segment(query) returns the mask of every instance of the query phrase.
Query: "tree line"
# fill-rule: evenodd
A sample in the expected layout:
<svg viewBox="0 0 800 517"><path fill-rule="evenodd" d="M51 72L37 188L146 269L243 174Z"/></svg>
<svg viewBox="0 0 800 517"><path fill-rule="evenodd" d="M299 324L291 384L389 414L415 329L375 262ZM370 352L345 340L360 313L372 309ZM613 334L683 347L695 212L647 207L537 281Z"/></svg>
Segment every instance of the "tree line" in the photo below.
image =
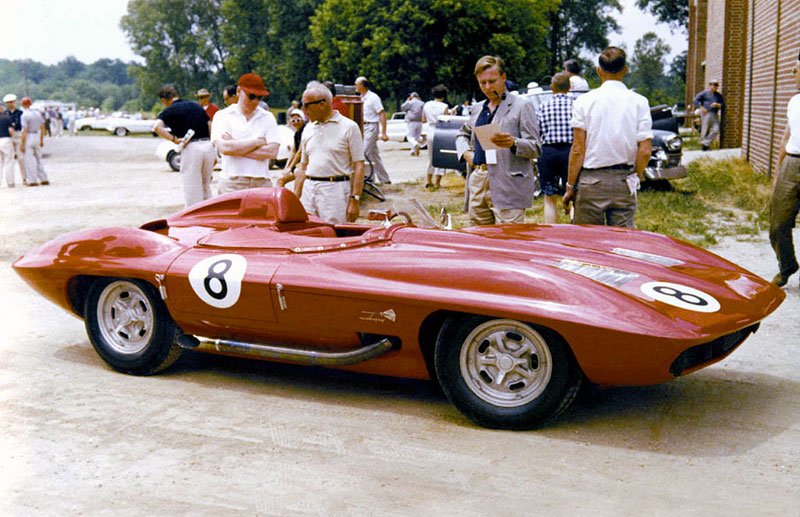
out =
<svg viewBox="0 0 800 517"><path fill-rule="evenodd" d="M484 54L498 54L506 61L509 77L523 87L531 81L546 82L568 57L582 60L592 87L600 83L593 71L595 55L609 44L608 35L620 30L613 14L622 10L618 0L292 0L131 0L120 24L134 52L144 59L144 65L103 59L89 66L70 58L50 68L32 61L14 62L17 75L0 81L23 82L37 96L113 108L157 109L156 94L162 84L173 83L186 98L201 88L209 88L218 100L221 89L251 70L263 76L271 92L270 104L281 107L300 96L308 80L318 79L350 84L359 75L367 76L391 108L414 90L426 97L431 87L442 82L451 90L451 104L479 93L472 74L475 61ZM656 103L683 100L685 56L667 64L669 46L650 32L628 50L632 73L628 83ZM641 8L646 8L678 28L682 14L676 12L677 0L637 0ZM0 73L7 69L9 62L0 60Z"/></svg>

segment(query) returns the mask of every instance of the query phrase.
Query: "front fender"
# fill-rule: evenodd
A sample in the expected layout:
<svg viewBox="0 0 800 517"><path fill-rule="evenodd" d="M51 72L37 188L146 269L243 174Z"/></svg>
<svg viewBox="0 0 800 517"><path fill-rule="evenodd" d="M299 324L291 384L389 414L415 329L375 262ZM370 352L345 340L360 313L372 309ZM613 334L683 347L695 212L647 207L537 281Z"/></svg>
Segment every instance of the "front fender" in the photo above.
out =
<svg viewBox="0 0 800 517"><path fill-rule="evenodd" d="M12 265L15 271L29 284L42 295L71 312L77 313L70 297L70 285L76 277L111 277L138 278L154 284L156 274L164 273L172 262L185 250L184 246L165 236L144 230L128 228L104 228L71 233L52 240L23 256Z"/></svg>

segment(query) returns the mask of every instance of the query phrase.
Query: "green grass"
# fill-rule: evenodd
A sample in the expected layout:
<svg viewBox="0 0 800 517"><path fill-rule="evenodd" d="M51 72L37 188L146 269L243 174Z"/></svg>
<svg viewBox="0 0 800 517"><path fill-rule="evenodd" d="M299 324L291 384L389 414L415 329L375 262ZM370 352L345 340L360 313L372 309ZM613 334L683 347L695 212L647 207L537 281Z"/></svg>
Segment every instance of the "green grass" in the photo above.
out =
<svg viewBox="0 0 800 517"><path fill-rule="evenodd" d="M717 244L719 237L734 235L754 235L767 227L769 215L769 202L771 191L770 179L756 172L743 158L723 160L701 159L690 164L687 178L672 181L673 191L642 190L639 199L639 210L636 217L637 227L690 241L701 246Z"/></svg>
<svg viewBox="0 0 800 517"><path fill-rule="evenodd" d="M636 228L655 232L688 241L700 246L707 247L718 243L720 238L726 236L754 236L768 227L771 184L769 179L756 171L745 161L739 158L722 160L702 158L688 165L688 177L671 182L671 189L643 188L639 194L639 207L636 217ZM464 179L458 174L448 174L443 179L441 188L434 192L423 187L424 179L411 184L392 185L392 195L417 198L435 219L443 206L452 216L455 229L469 225L467 214L463 210ZM534 200L532 207L526 211L526 220L531 223L543 223L543 201L541 197ZM560 222L568 223L567 217L560 214Z"/></svg>

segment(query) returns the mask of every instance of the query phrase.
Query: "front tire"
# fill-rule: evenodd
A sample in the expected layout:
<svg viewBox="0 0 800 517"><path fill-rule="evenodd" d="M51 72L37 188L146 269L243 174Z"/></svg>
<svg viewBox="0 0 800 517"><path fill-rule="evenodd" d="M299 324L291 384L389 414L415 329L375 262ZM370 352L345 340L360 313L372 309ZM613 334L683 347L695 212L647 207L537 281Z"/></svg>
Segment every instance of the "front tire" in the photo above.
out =
<svg viewBox="0 0 800 517"><path fill-rule="evenodd" d="M181 158L181 154L174 151L169 151L167 157L167 161L171 169L176 172L180 171Z"/></svg>
<svg viewBox="0 0 800 517"><path fill-rule="evenodd" d="M178 359L182 349L175 343L176 327L154 287L144 281L133 279L105 279L95 283L90 289L85 304L85 323L90 340L100 357L115 370L136 375L147 375L156 373L168 367Z"/></svg>
<svg viewBox="0 0 800 517"><path fill-rule="evenodd" d="M476 424L491 428L522 430L541 426L556 418L568 408L577 394L581 383L582 375L566 344L557 334L546 329L536 329L523 322L507 319L494 319L476 316L452 317L443 326L438 337L434 357L436 374L443 391L454 406Z"/></svg>

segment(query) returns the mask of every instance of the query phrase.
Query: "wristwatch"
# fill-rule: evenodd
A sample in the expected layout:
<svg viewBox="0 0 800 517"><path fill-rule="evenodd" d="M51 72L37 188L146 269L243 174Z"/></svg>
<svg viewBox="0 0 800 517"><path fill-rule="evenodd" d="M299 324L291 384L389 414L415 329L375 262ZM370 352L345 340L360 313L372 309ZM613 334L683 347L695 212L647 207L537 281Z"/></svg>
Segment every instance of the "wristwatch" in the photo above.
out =
<svg viewBox="0 0 800 517"><path fill-rule="evenodd" d="M356 201L360 201L360 195L353 194L349 197L352 199Z"/></svg>

